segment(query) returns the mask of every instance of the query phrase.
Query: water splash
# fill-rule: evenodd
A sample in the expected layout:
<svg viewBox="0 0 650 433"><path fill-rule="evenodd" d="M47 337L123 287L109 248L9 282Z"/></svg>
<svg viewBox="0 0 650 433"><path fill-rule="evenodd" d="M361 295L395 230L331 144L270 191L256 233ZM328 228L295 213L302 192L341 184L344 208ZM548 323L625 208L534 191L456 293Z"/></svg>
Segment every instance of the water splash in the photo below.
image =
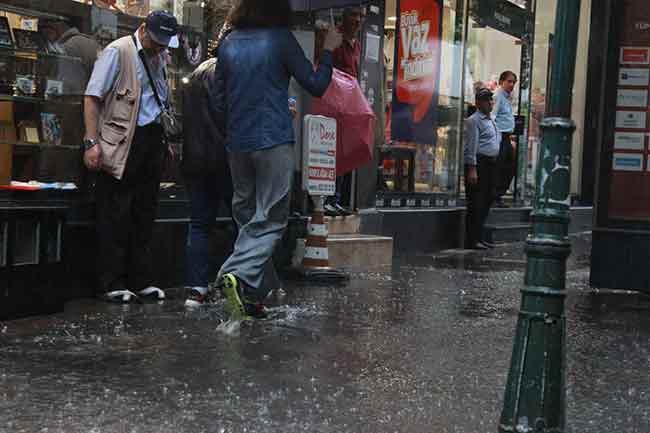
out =
<svg viewBox="0 0 650 433"><path fill-rule="evenodd" d="M229 337L236 337L240 335L242 320L228 320L223 322L216 327L217 331Z"/></svg>

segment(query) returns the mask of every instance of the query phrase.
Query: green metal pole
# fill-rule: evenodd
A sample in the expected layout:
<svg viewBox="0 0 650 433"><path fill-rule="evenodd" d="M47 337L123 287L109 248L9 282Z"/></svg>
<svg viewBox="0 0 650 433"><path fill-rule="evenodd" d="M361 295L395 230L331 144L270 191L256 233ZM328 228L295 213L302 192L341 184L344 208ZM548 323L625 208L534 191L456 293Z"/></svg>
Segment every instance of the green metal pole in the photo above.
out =
<svg viewBox="0 0 650 433"><path fill-rule="evenodd" d="M568 235L570 216L570 176L572 136L576 126L570 119L580 10L580 0L558 0L551 72L551 81L546 116L541 125L543 137L539 156L534 209L532 214L533 230L526 244L527 266L510 368L499 426L500 433L563 433L565 429L565 320L564 310L566 273L566 261L571 252L571 245Z"/></svg>

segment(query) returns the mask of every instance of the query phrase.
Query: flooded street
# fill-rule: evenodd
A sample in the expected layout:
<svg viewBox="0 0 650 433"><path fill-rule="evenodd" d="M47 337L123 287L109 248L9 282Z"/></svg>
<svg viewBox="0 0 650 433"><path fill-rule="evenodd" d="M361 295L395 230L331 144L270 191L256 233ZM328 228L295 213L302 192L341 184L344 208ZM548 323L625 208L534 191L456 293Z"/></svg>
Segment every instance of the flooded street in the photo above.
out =
<svg viewBox="0 0 650 433"><path fill-rule="evenodd" d="M0 433L236 433L240 432L381 433L496 433L511 351L525 263L522 243L483 254L445 253L437 256L399 257L392 271L354 274L348 285L319 286L302 282L287 282L284 296L275 297L269 319L229 329L221 324L224 318L220 303L190 313L183 308L183 296L158 304L113 305L91 300L71 303L62 314L0 323ZM588 289L588 237L577 238L568 273L567 324L567 431L574 433L650 433L650 297L630 292L607 292Z"/></svg>

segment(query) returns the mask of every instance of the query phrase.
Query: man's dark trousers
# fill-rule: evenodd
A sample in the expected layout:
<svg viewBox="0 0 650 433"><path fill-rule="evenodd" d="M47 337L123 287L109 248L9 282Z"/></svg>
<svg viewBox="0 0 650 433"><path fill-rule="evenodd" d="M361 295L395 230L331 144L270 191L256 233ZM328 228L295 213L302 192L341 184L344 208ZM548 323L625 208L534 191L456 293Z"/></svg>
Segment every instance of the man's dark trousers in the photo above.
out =
<svg viewBox="0 0 650 433"><path fill-rule="evenodd" d="M498 183L496 187L496 192L497 194L496 199L500 199L507 191L512 181L516 174L516 153L511 142L511 133L502 133L502 138L500 146L500 151L498 161L499 169Z"/></svg>
<svg viewBox="0 0 650 433"><path fill-rule="evenodd" d="M136 292L151 285L153 276L151 250L151 244L154 221L157 213L159 197L159 189L166 153L162 129L159 124L155 123L142 127L137 127L127 161L123 177L119 180L104 172L98 174L96 186L96 225L98 248L98 272L100 289L102 293L123 288Z"/></svg>
<svg viewBox="0 0 650 433"><path fill-rule="evenodd" d="M225 173L206 173L202 176L187 176L185 180L187 191L190 198L191 215L190 234L190 240L187 250L187 282L190 287L208 287L208 282L216 277L217 266L210 248L210 235L215 226L220 204L224 203L229 210L232 206L233 190L231 177L228 165L225 164Z"/></svg>
<svg viewBox="0 0 650 433"><path fill-rule="evenodd" d="M468 180L467 172L465 176L467 208L466 227L466 246L470 247L473 246L482 240L482 232L495 196L498 172L497 167L497 158L477 155L477 169L478 181L476 185L469 185Z"/></svg>

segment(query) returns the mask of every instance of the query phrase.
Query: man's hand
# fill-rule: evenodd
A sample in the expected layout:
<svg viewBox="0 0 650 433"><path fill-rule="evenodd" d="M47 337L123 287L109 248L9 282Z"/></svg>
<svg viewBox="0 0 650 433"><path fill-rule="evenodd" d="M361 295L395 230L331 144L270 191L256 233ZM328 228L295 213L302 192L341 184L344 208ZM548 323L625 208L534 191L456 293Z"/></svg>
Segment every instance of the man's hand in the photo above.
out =
<svg viewBox="0 0 650 433"><path fill-rule="evenodd" d="M99 170L101 167L101 162L102 156L100 147L97 143L96 145L89 149L84 152L84 163L89 170Z"/></svg>
<svg viewBox="0 0 650 433"><path fill-rule="evenodd" d="M476 166L467 166L467 181L470 186L476 186L478 183L478 176Z"/></svg>
<svg viewBox="0 0 650 433"><path fill-rule="evenodd" d="M325 39L323 47L326 50L333 51L337 49L341 45L343 41L342 33L338 31L331 25Z"/></svg>

